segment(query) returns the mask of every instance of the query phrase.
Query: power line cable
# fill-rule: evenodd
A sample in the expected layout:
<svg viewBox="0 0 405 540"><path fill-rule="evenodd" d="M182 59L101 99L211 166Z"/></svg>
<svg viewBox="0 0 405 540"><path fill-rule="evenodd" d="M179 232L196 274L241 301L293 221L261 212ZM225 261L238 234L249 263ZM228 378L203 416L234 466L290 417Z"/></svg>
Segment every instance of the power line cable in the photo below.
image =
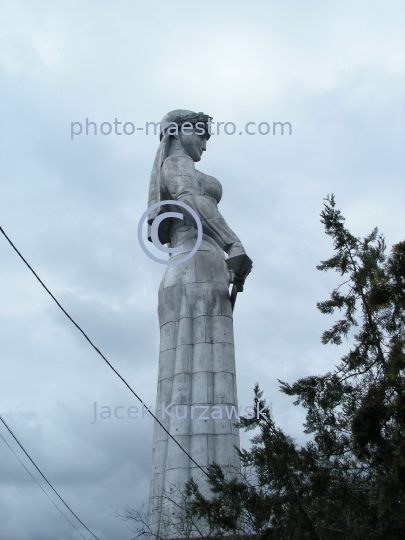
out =
<svg viewBox="0 0 405 540"><path fill-rule="evenodd" d="M23 261L39 282L67 317L81 333L93 348L102 358L127 387L132 393L147 410L154 419L162 428L166 433L188 457L208 478L209 474L197 463L160 421L148 408L143 401L131 387L128 382L124 379L108 360L94 344L82 329L67 312L29 264L10 239L1 226L0 228L1 232L15 251Z"/></svg>
<svg viewBox="0 0 405 540"><path fill-rule="evenodd" d="M0 414L0 419L7 429L12 436L23 451L31 462L41 475L57 496L73 515L83 526L96 540L100 540L80 519L73 511L55 489L47 479L39 468L32 459L14 434ZM2 436L8 447L10 445L6 442ZM8 448L12 450L11 447ZM28 469L25 470L29 472ZM36 481L34 477L32 478ZM73 524L68 520L73 526ZM23 464L24 468L27 468L24 466ZM76 527L75 528L77 531Z"/></svg>
<svg viewBox="0 0 405 540"><path fill-rule="evenodd" d="M63 512L55 503L50 497L48 494L39 483L29 470L20 459L9 444L7 442L1 434L0 435L0 436L11 451L20 463L36 483L39 487L44 493L55 507L65 518L80 535L86 540L86 539L76 527Z"/></svg>

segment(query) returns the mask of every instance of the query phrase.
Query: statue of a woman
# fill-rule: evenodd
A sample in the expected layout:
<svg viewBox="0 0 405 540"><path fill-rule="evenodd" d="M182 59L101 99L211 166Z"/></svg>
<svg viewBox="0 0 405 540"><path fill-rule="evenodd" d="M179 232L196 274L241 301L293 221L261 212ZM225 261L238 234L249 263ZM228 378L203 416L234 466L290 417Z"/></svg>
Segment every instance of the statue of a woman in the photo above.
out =
<svg viewBox="0 0 405 540"><path fill-rule="evenodd" d="M222 186L218 180L195 169L194 163L200 161L210 135L207 115L185 110L176 110L167 114L162 121L161 141L152 170L148 207L159 201L176 200L186 204L197 213L202 223L203 235L202 243L193 257L179 264L167 266L159 291L160 354L156 410L157 417L193 459L203 468L214 462L224 467L237 467L239 462L235 447L239 447L239 431L234 427L237 402L233 329L233 308L229 292L231 282L235 291L242 291L244 281L251 268L251 262L237 236L230 228L216 207L222 196ZM201 480L201 471L155 421L149 511L149 523L153 533L165 537L170 533L164 530L167 513L164 494L169 492L176 499L176 487L193 477ZM171 255L173 261L184 257L196 244L197 224L188 212L181 207L168 204L149 214L149 226L160 213L169 211L182 212L184 220L169 218L162 221L158 231L159 240L170 247L183 246L182 252ZM182 127L187 121L189 127L183 131ZM162 502L165 509L163 518Z"/></svg>

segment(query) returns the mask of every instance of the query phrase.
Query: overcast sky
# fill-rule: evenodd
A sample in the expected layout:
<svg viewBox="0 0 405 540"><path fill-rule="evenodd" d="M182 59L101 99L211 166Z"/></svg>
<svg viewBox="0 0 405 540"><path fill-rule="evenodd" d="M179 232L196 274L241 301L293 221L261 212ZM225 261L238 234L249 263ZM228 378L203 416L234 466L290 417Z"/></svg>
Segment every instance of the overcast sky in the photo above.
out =
<svg viewBox="0 0 405 540"><path fill-rule="evenodd" d="M377 225L390 246L405 237L404 130L404 3L396 1L344 0L337 2L291 0L219 1L1 0L1 180L0 225L77 322L148 405L155 405L159 338L156 294L165 268L146 257L137 242L136 226L147 205L148 182L159 138L137 130L133 136L70 135L70 122L132 122L141 128L148 121L158 121L170 110L182 108L209 113L215 121L234 122L239 133L247 122L291 122L293 135L213 135L198 168L222 181L224 194L219 209L244 244L255 265L243 293L238 296L234 317L239 404L251 405L254 382L259 381L277 423L301 443L304 412L279 392L277 379L292 382L302 376L327 372L348 349L350 342L338 347L321 345L320 336L335 320L317 312L316 302L326 299L340 276L316 271L316 264L332 255L332 246L319 220L324 196L333 192L353 234L364 237ZM139 507L148 496L152 443L152 420L93 420L94 401L100 406L132 406L138 403L43 290L1 234L0 240L1 340L0 413L62 497L101 540L130 540L128 525L113 516L116 511ZM58 512L0 438L0 540L76 540L81 537ZM2 424L0 432L30 471L49 491ZM241 433L242 446L249 447L249 437ZM86 539L91 536L70 516Z"/></svg>

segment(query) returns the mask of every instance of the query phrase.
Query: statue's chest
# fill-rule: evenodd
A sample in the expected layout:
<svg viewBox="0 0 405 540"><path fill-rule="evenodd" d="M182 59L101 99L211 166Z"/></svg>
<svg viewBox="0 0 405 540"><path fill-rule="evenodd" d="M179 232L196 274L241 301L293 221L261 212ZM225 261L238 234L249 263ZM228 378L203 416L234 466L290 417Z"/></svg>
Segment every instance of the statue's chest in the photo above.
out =
<svg viewBox="0 0 405 540"><path fill-rule="evenodd" d="M213 197L217 202L217 203L221 200L222 196L222 186L220 182L215 178L209 175L204 174L200 171L196 170L196 178L199 184L202 193L209 196Z"/></svg>

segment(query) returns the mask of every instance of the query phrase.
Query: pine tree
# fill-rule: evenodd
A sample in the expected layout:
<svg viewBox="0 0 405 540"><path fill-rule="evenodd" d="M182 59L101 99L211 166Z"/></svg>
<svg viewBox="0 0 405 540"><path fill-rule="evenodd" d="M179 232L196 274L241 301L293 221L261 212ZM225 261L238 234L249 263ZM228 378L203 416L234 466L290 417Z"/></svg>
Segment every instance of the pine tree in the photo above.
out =
<svg viewBox="0 0 405 540"><path fill-rule="evenodd" d="M318 309L325 314L342 313L341 318L322 334L322 343L340 345L343 338L351 339L354 345L333 371L321 376L307 376L290 385L279 380L282 393L296 397L294 404L306 408L305 433L312 434L312 440L301 446L274 424L258 384L254 391L254 407L266 408L267 418L240 418L239 427L248 430L257 429L251 449L240 452L243 475L230 478L215 464L209 468L210 496L203 495L192 479L186 486L186 493L191 502L188 507L189 515L206 523L213 536L255 534L264 539L405 539L405 241L394 245L389 258L385 254L385 241L376 228L363 241L348 232L333 195L326 198L321 218L326 234L333 239L334 255L316 267L322 271L335 270L345 279L332 292L329 300L318 303Z"/></svg>

